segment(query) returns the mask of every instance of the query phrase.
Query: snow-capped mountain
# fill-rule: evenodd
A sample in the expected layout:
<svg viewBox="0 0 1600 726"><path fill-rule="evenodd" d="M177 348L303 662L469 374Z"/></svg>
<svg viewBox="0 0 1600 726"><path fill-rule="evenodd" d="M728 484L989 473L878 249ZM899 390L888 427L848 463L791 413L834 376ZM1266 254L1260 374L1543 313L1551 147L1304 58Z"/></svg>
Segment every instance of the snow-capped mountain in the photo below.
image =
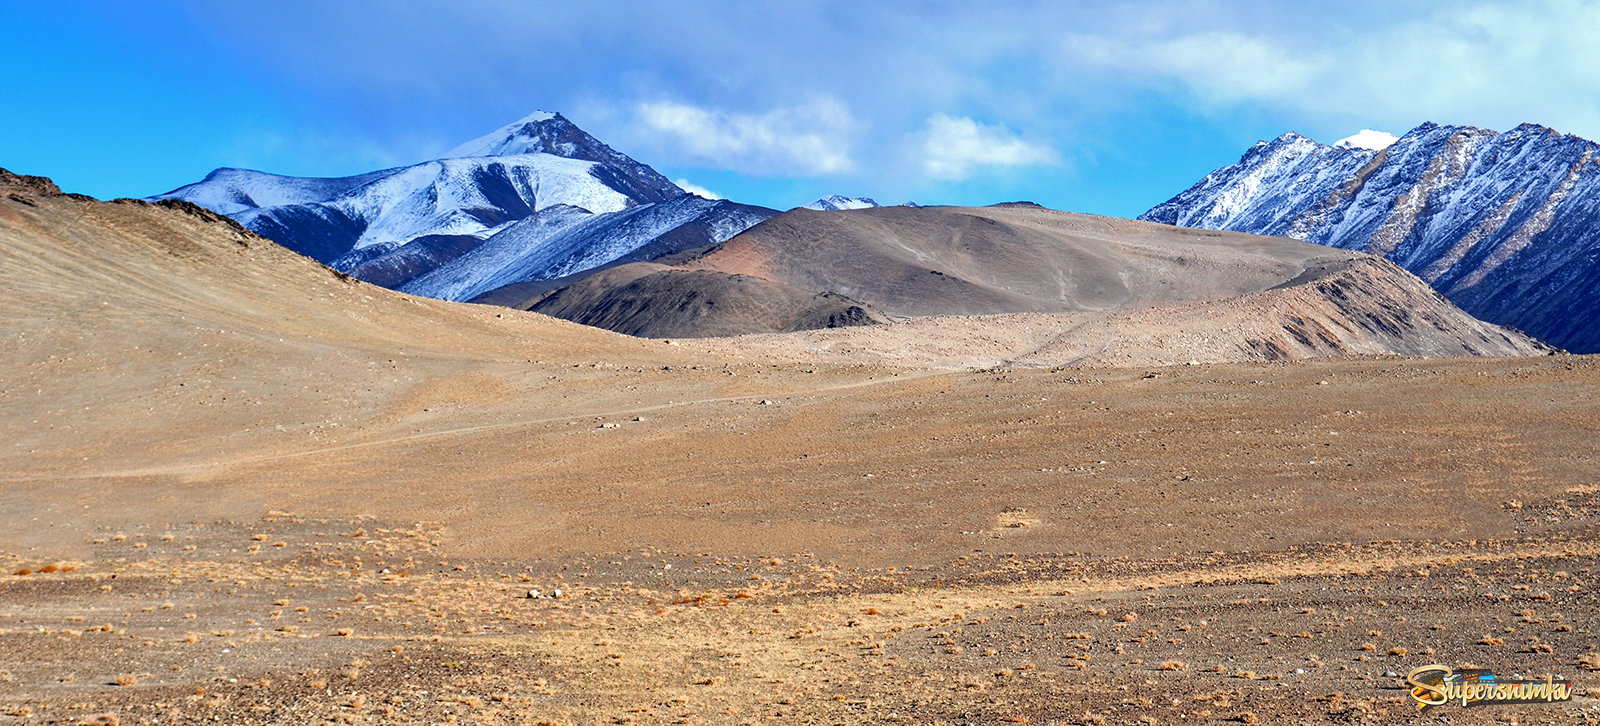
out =
<svg viewBox="0 0 1600 726"><path fill-rule="evenodd" d="M870 198L862 197L848 197L837 195L828 195L803 206L803 208L822 211L834 211L872 208L880 206L877 202Z"/></svg>
<svg viewBox="0 0 1600 726"><path fill-rule="evenodd" d="M1236 164L1216 170L1189 189L1142 215L1141 219L1179 225L1277 235L1386 256L1421 277L1467 311L1483 319L1520 328L1548 342L1578 352L1600 352L1600 144L1527 123L1503 134L1483 129L1425 123L1390 143L1382 133L1368 131L1332 146L1291 133L1253 147Z"/></svg>
<svg viewBox="0 0 1600 726"><path fill-rule="evenodd" d="M334 268L381 285L400 288L463 257L505 231L494 252L469 257L481 265L515 261L521 274L540 275L530 261L548 256L566 275L628 252L617 248L636 241L642 246L653 241L626 220L651 219L658 237L679 225L695 223L729 237L775 211L737 205L725 208L686 202L641 215L641 209L693 197L654 170L605 145L558 114L538 112L455 149L438 160L342 178L295 178L242 169L218 169L201 181L153 198L186 200L234 217L248 228ZM465 270L464 264L453 266L452 280L506 280L506 271L493 269ZM556 233L576 224L596 232L596 250L585 252L586 238ZM473 288L472 284L420 284L406 288L442 297L444 290ZM517 254L507 248L515 239L533 246ZM556 254L544 244L558 238L564 252ZM528 225L512 231L520 220L530 220Z"/></svg>

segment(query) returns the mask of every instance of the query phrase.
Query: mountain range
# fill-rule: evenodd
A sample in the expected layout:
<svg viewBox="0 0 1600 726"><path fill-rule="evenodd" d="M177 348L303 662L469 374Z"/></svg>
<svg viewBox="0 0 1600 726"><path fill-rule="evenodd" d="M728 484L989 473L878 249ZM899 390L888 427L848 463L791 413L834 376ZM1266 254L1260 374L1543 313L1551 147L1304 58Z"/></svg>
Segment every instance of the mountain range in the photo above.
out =
<svg viewBox="0 0 1600 726"><path fill-rule="evenodd" d="M1393 142L1321 144L1293 132L1253 147L1235 164L1215 170L1186 191L1146 212L1140 219L1184 226L1277 235L1384 256L1418 275L1470 313L1492 322L1518 327L1547 342L1577 352L1600 352L1600 144L1529 123L1507 132L1424 123Z"/></svg>
<svg viewBox="0 0 1600 726"><path fill-rule="evenodd" d="M1405 270L1374 256L1281 238L1198 230L1049 210L1032 203L1010 203L985 207L883 207L846 211L790 210L720 244L651 261L623 264L542 285L511 286L479 299L637 336L652 337L707 337L829 329L814 348L874 349L896 339L904 350L966 350L959 357L974 364L1121 365L1136 361L1283 359L1362 353L1425 355L1529 355L1545 350L1526 336L1473 319Z"/></svg>
<svg viewBox="0 0 1600 726"><path fill-rule="evenodd" d="M423 163L340 178L295 178L242 169L218 169L199 182L150 199L188 201L234 218L247 228L358 279L421 296L518 306L638 335L713 335L859 325L917 315L1071 311L1081 309L1034 289L1034 278L1077 274L1046 266L928 306L886 304L879 298L900 269L878 269L882 249L859 243L874 234L930 256L917 261L919 272L975 280L923 245L942 245L932 225L950 223L967 230L972 215L849 216L884 208L867 197L826 196L787 214L780 229L792 245L806 236L797 227L818 230L844 223L826 256L784 269L798 277L706 261L743 259L729 250L760 248L768 260L791 259L799 252L762 247L771 234L744 240L738 236L779 214L774 209L690 195L656 171L599 141L559 114L537 112ZM1528 124L1503 134L1476 128L1423 124L1400 138L1369 130L1329 146L1293 133L1255 146L1236 164L1220 169L1139 219L1167 224L1279 236L1383 256L1410 270L1470 313L1578 352L1600 350L1600 233L1594 232L1600 177L1595 143ZM848 279L847 270L872 270L892 277ZM917 229L911 234L882 227L886 218ZM1031 254L999 244L989 254Z"/></svg>
<svg viewBox="0 0 1600 726"><path fill-rule="evenodd" d="M285 408L262 420L259 406L288 405L284 387L317 395L323 410L338 411L353 393L329 381L382 378L417 356L440 356L435 368L407 372L419 381L452 368L457 356L484 355L515 369L563 358L616 361L667 348L596 328L647 336L700 337L803 330L822 337L768 336L777 342L714 341L775 360L809 361L855 349L876 360L916 359L941 367L1171 364L1184 361L1277 360L1359 354L1525 356L1546 352L1535 340L1468 316L1413 276L1379 257L1280 238L1201 230L1055 211L1019 202L986 207L887 207L845 211L791 210L724 242L640 261L608 263L585 274L500 288L497 295L543 286L528 306L544 315L402 295L341 275L254 233L235 220L182 200L102 202L62 192L48 180L0 172L0 248L21 263L0 267L12 307L5 335L21 390L35 391L75 424L109 414L141 423L120 434L131 450L148 451L147 424L162 419L143 405L142 394L99 394L83 385L114 365L136 370L127 391L160 390L260 422L292 416ZM42 427L17 440L22 443L56 440ZM672 355L676 364L697 360L687 345ZM66 398L87 402L62 409Z"/></svg>
<svg viewBox="0 0 1600 726"><path fill-rule="evenodd" d="M392 288L443 299L464 300L501 285L565 275L603 264L645 246L659 252L720 242L777 211L723 200L706 200L687 193L654 170L607 146L558 114L538 112L456 148L438 160L340 178L296 178L243 169L219 168L201 181L149 199L187 201L230 216L253 231L352 276Z"/></svg>

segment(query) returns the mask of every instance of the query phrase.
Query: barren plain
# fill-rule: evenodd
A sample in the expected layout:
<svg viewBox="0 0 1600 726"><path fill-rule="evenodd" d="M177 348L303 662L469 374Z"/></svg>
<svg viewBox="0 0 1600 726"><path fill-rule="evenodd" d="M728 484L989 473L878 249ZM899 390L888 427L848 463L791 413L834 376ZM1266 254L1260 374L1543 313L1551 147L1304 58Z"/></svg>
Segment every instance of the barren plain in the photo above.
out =
<svg viewBox="0 0 1600 726"><path fill-rule="evenodd" d="M748 340L645 341L516 311L414 299L342 278L194 207L75 200L14 180L0 203L0 281L7 293L0 410L0 723L906 723L1593 723L1600 720L1596 579L1600 577L1600 364L1593 357L1427 358L1372 356L1163 365L1159 340L1113 366L963 368L1018 339L943 338L947 353L903 356L844 347L807 359L811 345ZM1398 676L1429 662L1575 680L1579 694L1568 703L1416 710Z"/></svg>

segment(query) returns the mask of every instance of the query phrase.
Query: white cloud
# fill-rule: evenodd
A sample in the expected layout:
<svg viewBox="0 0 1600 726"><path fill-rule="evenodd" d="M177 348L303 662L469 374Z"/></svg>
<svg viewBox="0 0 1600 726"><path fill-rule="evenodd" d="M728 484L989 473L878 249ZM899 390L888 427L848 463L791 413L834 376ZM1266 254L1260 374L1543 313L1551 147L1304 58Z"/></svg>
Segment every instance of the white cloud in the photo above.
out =
<svg viewBox="0 0 1600 726"><path fill-rule="evenodd" d="M852 171L855 165L850 153L851 142L857 123L843 104L833 99L821 98L799 106L775 109L761 114L747 114L705 109L683 103L665 102L639 104L636 110L640 121L651 130L672 137L681 150L700 161L739 172L808 175L824 175Z"/></svg>
<svg viewBox="0 0 1600 726"><path fill-rule="evenodd" d="M1551 124L1566 132L1600 134L1600 110L1591 101L1600 90L1600 77L1591 72L1600 62L1600 46L1578 28L1600 28L1600 4L1575 0L1532 0L1516 4L1484 2L1453 4L1377 18L1309 18L1310 25L1288 30L1266 21L1235 23L1232 28L1176 24L1130 31L1109 27L1065 36L1058 59L1064 69L1096 69L1125 84L1151 83L1159 89L1177 86L1202 103L1217 106L1248 104L1275 110L1290 110L1314 119L1341 117L1388 125L1413 124L1423 120L1507 128L1523 121Z"/></svg>
<svg viewBox="0 0 1600 726"><path fill-rule="evenodd" d="M1001 127L983 124L969 118L936 114L928 118L921 150L923 171L930 177L946 180L961 180L973 175L975 167L992 166L1022 166L1058 163L1060 156L1052 149L1027 142Z"/></svg>
<svg viewBox="0 0 1600 726"><path fill-rule="evenodd" d="M683 178L673 180L676 185L686 191L706 199L716 200L725 199L722 195L716 193L702 186L694 184Z"/></svg>
<svg viewBox="0 0 1600 726"><path fill-rule="evenodd" d="M1071 35L1065 40L1069 53L1090 64L1108 65L1136 73L1178 77L1208 100L1229 101L1297 92L1318 78L1326 62L1296 48L1286 47L1275 40L1226 31L1207 31L1167 38L1135 39L1101 36Z"/></svg>
<svg viewBox="0 0 1600 726"><path fill-rule="evenodd" d="M1359 132L1338 141L1334 145L1361 149L1378 150L1386 149L1398 141L1398 137L1390 133L1369 129L1364 129Z"/></svg>

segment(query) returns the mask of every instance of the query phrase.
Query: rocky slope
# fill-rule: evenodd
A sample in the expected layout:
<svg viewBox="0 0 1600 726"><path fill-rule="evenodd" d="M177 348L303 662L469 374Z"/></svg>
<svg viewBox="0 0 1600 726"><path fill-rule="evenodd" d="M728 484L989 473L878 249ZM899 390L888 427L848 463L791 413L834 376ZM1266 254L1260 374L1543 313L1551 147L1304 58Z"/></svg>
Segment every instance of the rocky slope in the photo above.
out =
<svg viewBox="0 0 1600 726"><path fill-rule="evenodd" d="M1600 352L1600 157L1600 144L1530 124L1505 132L1428 123L1418 127L1387 147L1363 148L1352 145L1323 145L1293 133L1255 146L1236 164L1217 170L1186 191L1147 212L1141 219L1184 226L1278 235L1385 256L1421 277L1463 308L1483 319L1520 328L1550 343L1579 352Z"/></svg>

